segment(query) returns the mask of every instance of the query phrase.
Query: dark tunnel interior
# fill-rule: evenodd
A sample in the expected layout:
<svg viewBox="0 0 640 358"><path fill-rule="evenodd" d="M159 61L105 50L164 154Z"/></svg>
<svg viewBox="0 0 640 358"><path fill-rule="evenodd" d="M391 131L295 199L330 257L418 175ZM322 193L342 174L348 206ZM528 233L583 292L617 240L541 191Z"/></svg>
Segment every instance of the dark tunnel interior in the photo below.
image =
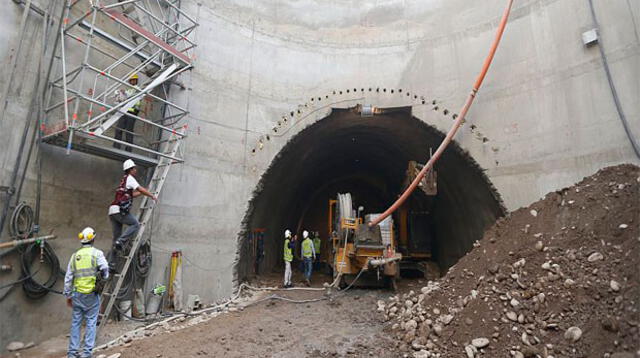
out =
<svg viewBox="0 0 640 358"><path fill-rule="evenodd" d="M300 235L303 230L318 231L322 240L322 259L330 258L328 213L330 199L335 199L338 193L351 192L355 208L363 205L365 214L383 212L403 190L409 160L426 163L430 147L435 150L444 137L442 133L411 115L411 108L385 109L382 114L364 118L353 109L334 109L328 117L310 126L294 137L276 157L256 188L244 222L244 232L240 235L235 277L241 281L254 275L255 245L251 231L264 228L264 259L261 264L261 272L268 272L282 268L283 233L286 228ZM485 229L505 213L498 194L475 161L453 142L446 150L436 165L438 193L434 196L428 196L418 189L407 202L404 221L410 238L408 242L398 243L398 250L427 251L442 270L450 267L471 248L474 241L481 238ZM395 233L399 232L399 213L393 215Z"/></svg>

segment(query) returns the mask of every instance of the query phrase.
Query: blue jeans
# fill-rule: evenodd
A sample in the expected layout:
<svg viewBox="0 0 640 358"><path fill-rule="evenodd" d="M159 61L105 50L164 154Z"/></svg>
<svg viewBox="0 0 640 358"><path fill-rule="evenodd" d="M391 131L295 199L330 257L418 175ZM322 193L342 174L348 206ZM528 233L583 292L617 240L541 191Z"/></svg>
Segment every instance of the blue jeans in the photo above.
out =
<svg viewBox="0 0 640 358"><path fill-rule="evenodd" d="M312 267L313 263L312 258L309 258L305 257L304 260L304 275L307 280L311 280L310 279L312 272Z"/></svg>
<svg viewBox="0 0 640 358"><path fill-rule="evenodd" d="M72 318L70 335L68 352L67 357L78 357L81 338L81 328L83 320L86 320L86 325L84 339L84 345L80 357L86 358L90 358L95 344L96 332L96 327L100 306L100 299L97 293L84 294L77 292L72 292Z"/></svg>

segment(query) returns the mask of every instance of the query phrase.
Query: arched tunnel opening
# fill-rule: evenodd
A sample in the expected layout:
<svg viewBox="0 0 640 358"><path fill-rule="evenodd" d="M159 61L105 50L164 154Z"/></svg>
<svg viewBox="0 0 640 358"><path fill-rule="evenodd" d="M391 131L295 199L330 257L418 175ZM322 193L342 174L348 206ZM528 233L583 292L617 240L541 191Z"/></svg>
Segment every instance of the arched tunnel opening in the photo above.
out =
<svg viewBox="0 0 640 358"><path fill-rule="evenodd" d="M238 281L255 276L256 236L263 235L264 256L260 263L260 272L278 271L283 265L283 232L287 228L300 236L303 230L318 231L322 240L321 259L328 262L332 259L331 252L329 217L329 200L335 199L338 193L351 193L355 205L364 207L364 214L383 212L406 187L408 161L426 162L430 148L436 149L444 137L443 133L412 116L410 107L385 109L374 117L363 117L354 109L334 109L330 115L307 128L293 138L276 157L256 188L245 217L243 232L240 236L235 274ZM478 164L454 142L446 150L436 165L437 179L437 195L430 196L417 189L403 207L393 215L395 241L399 252L406 256L431 260L443 272L471 249L474 241L481 239L485 229L494 223L505 211L498 194Z"/></svg>

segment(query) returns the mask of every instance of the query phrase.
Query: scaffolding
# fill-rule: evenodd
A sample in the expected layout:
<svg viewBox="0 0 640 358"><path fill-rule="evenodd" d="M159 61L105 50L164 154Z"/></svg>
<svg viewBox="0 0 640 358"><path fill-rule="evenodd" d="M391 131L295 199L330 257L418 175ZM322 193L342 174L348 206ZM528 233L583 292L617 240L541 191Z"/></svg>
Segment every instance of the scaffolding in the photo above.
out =
<svg viewBox="0 0 640 358"><path fill-rule="evenodd" d="M65 0L55 46L52 66L44 101L44 109L39 128L44 142L65 147L67 151L76 150L117 160L132 158L138 163L147 166L156 166L162 156L175 163L182 162L180 153L170 154L161 150L172 134L182 140L186 132L185 118L189 110L173 97L169 93L172 87L185 88L178 77L193 68L195 43L192 38L198 23L181 9L181 0ZM139 86L128 82L133 75L139 75ZM139 111L132 111L133 106L139 106Z"/></svg>

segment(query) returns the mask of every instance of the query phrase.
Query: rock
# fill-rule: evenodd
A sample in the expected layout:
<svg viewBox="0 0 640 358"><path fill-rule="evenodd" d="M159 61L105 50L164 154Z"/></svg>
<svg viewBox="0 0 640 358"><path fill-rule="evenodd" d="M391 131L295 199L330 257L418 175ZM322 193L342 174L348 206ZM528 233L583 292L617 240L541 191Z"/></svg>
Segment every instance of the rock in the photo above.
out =
<svg viewBox="0 0 640 358"><path fill-rule="evenodd" d="M434 324L433 329L434 333L438 336L440 336L442 334L442 330L443 330L442 326L438 324Z"/></svg>
<svg viewBox="0 0 640 358"><path fill-rule="evenodd" d="M581 337L582 335L582 331L579 327L573 326L568 329L567 330L564 335L564 338L573 342L577 342Z"/></svg>
<svg viewBox="0 0 640 358"><path fill-rule="evenodd" d="M610 283L610 287L614 292L618 292L619 291L621 287L620 285L617 281L613 280L611 280Z"/></svg>
<svg viewBox="0 0 640 358"><path fill-rule="evenodd" d="M575 285L575 281L569 278L567 278L564 283L564 286L567 288L569 288Z"/></svg>
<svg viewBox="0 0 640 358"><path fill-rule="evenodd" d="M482 337L481 338L477 338L472 340L472 345L477 348L483 348L489 345L490 341L489 339Z"/></svg>
<svg viewBox="0 0 640 358"><path fill-rule="evenodd" d="M411 307L412 309L413 304L414 303L410 300L406 300L405 302L405 306L410 309Z"/></svg>
<svg viewBox="0 0 640 358"><path fill-rule="evenodd" d="M535 217L537 217L538 213L535 209L531 209L533 210L530 210L530 214Z"/></svg>
<svg viewBox="0 0 640 358"><path fill-rule="evenodd" d="M101 354L96 357L97 358L104 358L108 357L104 354Z"/></svg>
<svg viewBox="0 0 640 358"><path fill-rule="evenodd" d="M518 318L516 313L512 311L508 311L506 314L506 316L509 320L514 322L517 321L517 317Z"/></svg>
<svg viewBox="0 0 640 358"><path fill-rule="evenodd" d="M524 358L524 354L519 351L515 351L514 355L512 356L515 358Z"/></svg>
<svg viewBox="0 0 640 358"><path fill-rule="evenodd" d="M23 349L25 346L26 345L22 342L16 341L12 341L14 342L10 342L6 347L6 349L10 352L17 351Z"/></svg>
<svg viewBox="0 0 640 358"><path fill-rule="evenodd" d="M36 344L32 341L28 343L27 343L23 349L28 349L34 347Z"/></svg>
<svg viewBox="0 0 640 358"><path fill-rule="evenodd" d="M540 303L544 303L546 297L544 293L539 293L537 296L538 300Z"/></svg>
<svg viewBox="0 0 640 358"><path fill-rule="evenodd" d="M541 266L542 269L549 270L551 269L551 264L548 260L547 262L544 262Z"/></svg>
<svg viewBox="0 0 640 358"><path fill-rule="evenodd" d="M619 227L621 229L627 229L628 227L628 225L623 223L624 224L620 224Z"/></svg>
<svg viewBox="0 0 640 358"><path fill-rule="evenodd" d="M446 325L450 324L451 322L454 318L454 316L450 314L448 314L443 316L442 315L441 321Z"/></svg>
<svg viewBox="0 0 640 358"><path fill-rule="evenodd" d="M417 323L416 321L412 319L405 323L405 330L410 331L415 330L417 327Z"/></svg>
<svg viewBox="0 0 640 358"><path fill-rule="evenodd" d="M474 358L475 354L475 347L471 346L472 345L468 345L464 348L467 358Z"/></svg>
<svg viewBox="0 0 640 358"><path fill-rule="evenodd" d="M467 325L471 325L473 324L473 320L471 318L467 317L467 319L466 317L464 321Z"/></svg>
<svg viewBox="0 0 640 358"><path fill-rule="evenodd" d="M519 302L519 301L514 298L513 297L510 301L510 305L513 307L518 307L520 303Z"/></svg>
<svg viewBox="0 0 640 358"><path fill-rule="evenodd" d="M107 357L108 358L119 358L121 357L121 353L116 353L114 354L113 354Z"/></svg>
<svg viewBox="0 0 640 358"><path fill-rule="evenodd" d="M428 351L424 350L421 350L417 352L414 352L413 357L416 358L428 358L430 357L430 353Z"/></svg>
<svg viewBox="0 0 640 358"><path fill-rule="evenodd" d="M537 241L535 245L535 249L539 251L542 251L544 249L544 245L542 241Z"/></svg>
<svg viewBox="0 0 640 358"><path fill-rule="evenodd" d="M589 262L593 262L603 260L603 258L604 258L602 254L598 252L595 252L588 256L587 261Z"/></svg>

